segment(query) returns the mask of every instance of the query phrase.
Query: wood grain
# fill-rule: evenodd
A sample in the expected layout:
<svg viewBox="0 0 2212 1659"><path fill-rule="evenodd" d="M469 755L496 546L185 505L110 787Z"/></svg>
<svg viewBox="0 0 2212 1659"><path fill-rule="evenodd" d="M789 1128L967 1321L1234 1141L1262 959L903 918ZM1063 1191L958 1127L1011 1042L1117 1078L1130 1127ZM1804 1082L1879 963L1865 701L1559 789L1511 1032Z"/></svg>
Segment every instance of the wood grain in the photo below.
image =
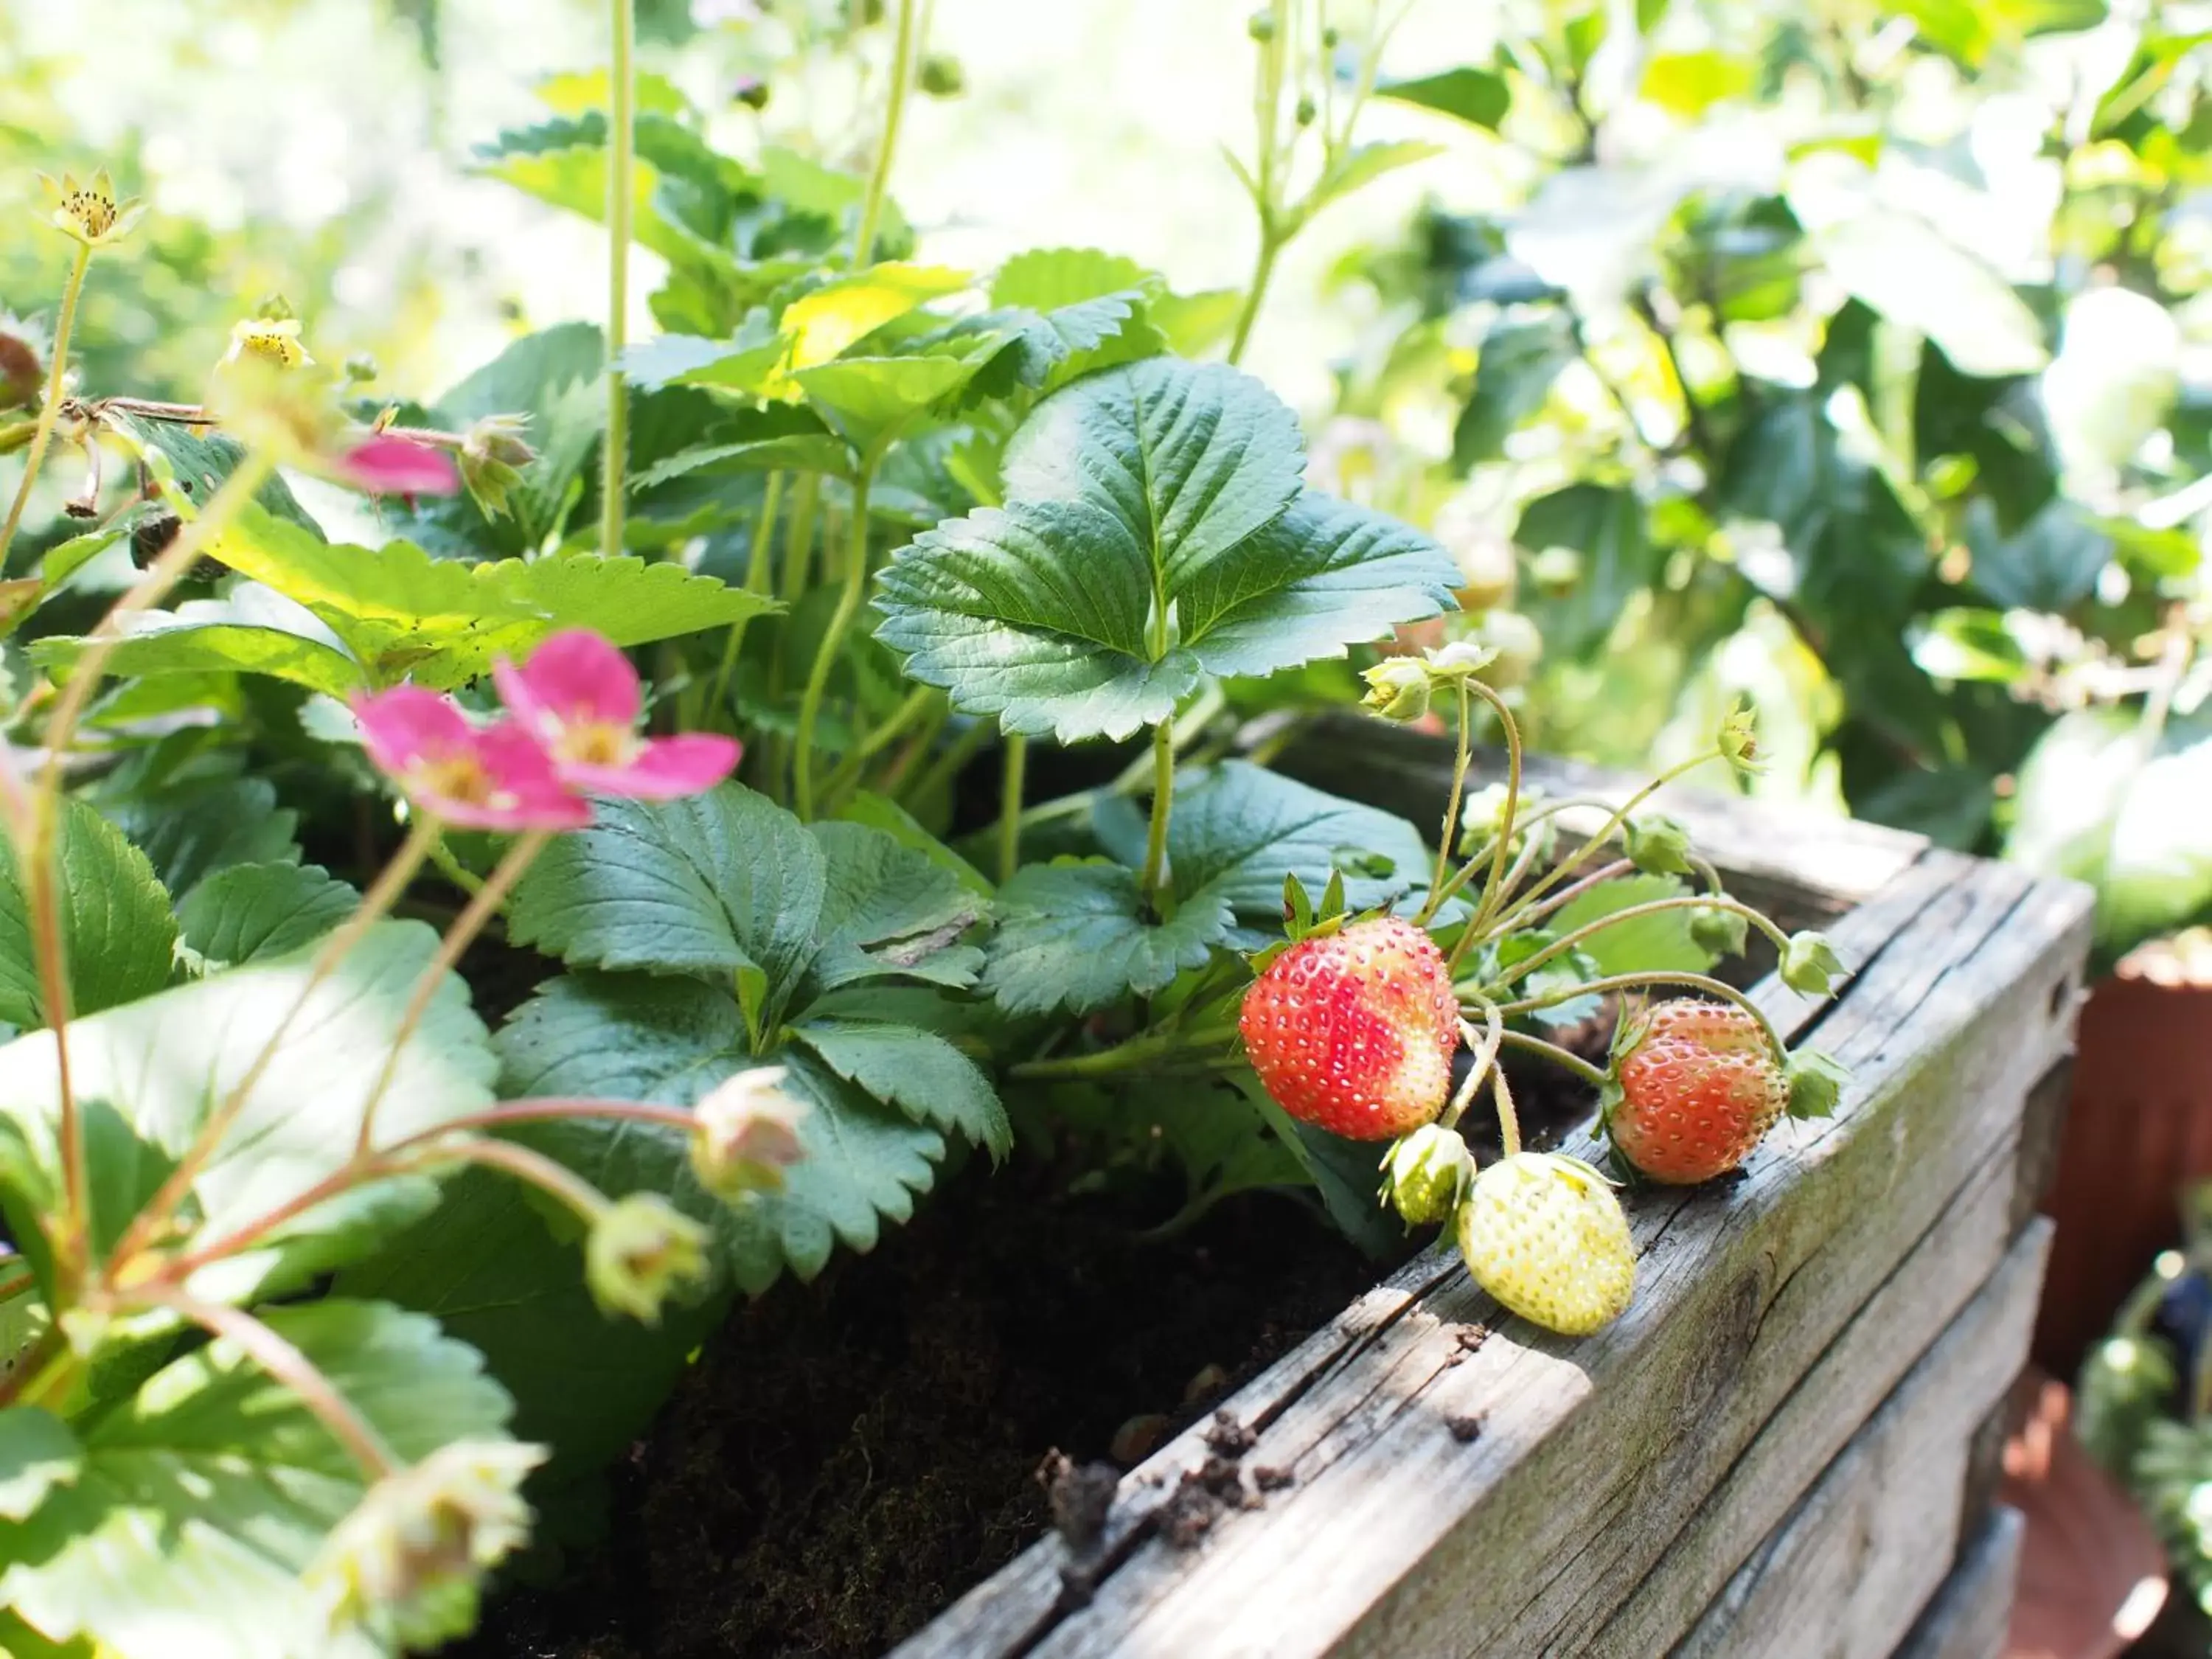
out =
<svg viewBox="0 0 2212 1659"><path fill-rule="evenodd" d="M2051 1227L2039 1219L2023 1231L1996 1272L1805 1495L1780 1527L1753 1552L1674 1650L1677 1659L1885 1659L1907 1636L1920 1612L1941 1588L1958 1553L1959 1499L1973 1425L2008 1390L2024 1361ZM1654 1650L1617 1644L1611 1632L1594 1652L1649 1652Z"/></svg>

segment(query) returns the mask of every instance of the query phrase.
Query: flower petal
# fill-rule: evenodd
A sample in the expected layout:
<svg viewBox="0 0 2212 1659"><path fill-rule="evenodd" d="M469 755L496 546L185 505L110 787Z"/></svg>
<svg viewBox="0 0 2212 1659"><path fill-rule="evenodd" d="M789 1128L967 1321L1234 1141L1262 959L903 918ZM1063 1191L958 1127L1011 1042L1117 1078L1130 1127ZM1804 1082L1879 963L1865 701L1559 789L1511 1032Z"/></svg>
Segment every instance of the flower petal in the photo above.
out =
<svg viewBox="0 0 2212 1659"><path fill-rule="evenodd" d="M451 458L441 449L386 434L378 434L353 447L339 460L336 472L342 480L368 494L450 495L460 489L459 473Z"/></svg>
<svg viewBox="0 0 2212 1659"><path fill-rule="evenodd" d="M397 779L422 757L446 754L471 745L475 734L463 714L449 699L420 687L407 684L380 694L358 696L351 702L368 755L379 769Z"/></svg>
<svg viewBox="0 0 2212 1659"><path fill-rule="evenodd" d="M638 673L621 651L603 636L586 629L555 633L542 642L519 671L503 663L495 669L496 683L511 711L545 735L548 721L560 726L589 721L628 728L636 722L643 704Z"/></svg>
<svg viewBox="0 0 2212 1659"><path fill-rule="evenodd" d="M648 741L635 760L620 767L564 764L561 772L572 786L596 793L656 800L674 799L706 793L732 774L742 755L741 745L734 739L713 734L690 734Z"/></svg>

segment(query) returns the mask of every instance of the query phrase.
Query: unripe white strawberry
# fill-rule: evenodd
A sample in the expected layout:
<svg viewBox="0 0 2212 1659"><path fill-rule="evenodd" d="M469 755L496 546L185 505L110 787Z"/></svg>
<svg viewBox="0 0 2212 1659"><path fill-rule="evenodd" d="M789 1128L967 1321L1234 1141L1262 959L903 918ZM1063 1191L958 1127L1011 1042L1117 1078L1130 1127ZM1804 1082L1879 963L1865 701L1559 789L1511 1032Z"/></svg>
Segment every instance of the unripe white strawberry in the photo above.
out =
<svg viewBox="0 0 2212 1659"><path fill-rule="evenodd" d="M1559 1154L1521 1152L1494 1164L1479 1176L1457 1218L1458 1246L1475 1281L1509 1310L1562 1335L1589 1335L1617 1318L1629 1305L1634 1284L1634 1252L1626 1216L1607 1181L1587 1164Z"/></svg>

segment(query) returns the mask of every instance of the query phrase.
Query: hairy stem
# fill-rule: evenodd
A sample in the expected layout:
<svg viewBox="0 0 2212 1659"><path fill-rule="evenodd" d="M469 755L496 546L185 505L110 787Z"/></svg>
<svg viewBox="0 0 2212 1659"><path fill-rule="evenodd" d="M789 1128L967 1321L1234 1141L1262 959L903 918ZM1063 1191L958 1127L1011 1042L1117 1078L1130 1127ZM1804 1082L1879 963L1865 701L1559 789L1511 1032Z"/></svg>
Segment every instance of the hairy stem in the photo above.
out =
<svg viewBox="0 0 2212 1659"><path fill-rule="evenodd" d="M913 71L916 44L916 0L899 0L890 86L883 131L867 185L856 233L854 264L856 270L872 264L876 239Z"/></svg>
<svg viewBox="0 0 2212 1659"><path fill-rule="evenodd" d="M626 342L633 211L635 54L634 0L611 0L610 123L605 216L609 239L609 290L605 344L607 364L607 410L603 449L600 550L610 557L623 552L626 505L629 403L622 356Z"/></svg>
<svg viewBox="0 0 2212 1659"><path fill-rule="evenodd" d="M64 399L70 340L82 285L93 252L89 245L79 245L64 289L54 332L46 386L26 455L24 472L0 531L0 559L3 559L20 525L44 459Z"/></svg>
<svg viewBox="0 0 2212 1659"><path fill-rule="evenodd" d="M162 1290L149 1298L153 1304L167 1308L238 1348L268 1376L290 1390L317 1418L355 1459L372 1482L398 1473L404 1465L377 1429L298 1348L266 1324L241 1310L204 1300L173 1288Z"/></svg>
<svg viewBox="0 0 2212 1659"><path fill-rule="evenodd" d="M1012 880L1018 866L1024 793L1025 783L1028 738L1021 733L1008 733L1004 746L1000 811L997 830L997 880L1001 885Z"/></svg>
<svg viewBox="0 0 2212 1659"><path fill-rule="evenodd" d="M1153 788L1145 860L1140 878L1140 893L1147 905L1155 907L1165 871L1167 836L1172 805L1175 759L1175 743L1172 722L1164 721L1154 728L1153 757Z"/></svg>
<svg viewBox="0 0 2212 1659"><path fill-rule="evenodd" d="M610 1201L597 1188L551 1158L515 1142L488 1138L472 1138L464 1140L437 1143L410 1160L410 1167L419 1169L452 1162L497 1169L534 1186L571 1210L587 1227L606 1211Z"/></svg>

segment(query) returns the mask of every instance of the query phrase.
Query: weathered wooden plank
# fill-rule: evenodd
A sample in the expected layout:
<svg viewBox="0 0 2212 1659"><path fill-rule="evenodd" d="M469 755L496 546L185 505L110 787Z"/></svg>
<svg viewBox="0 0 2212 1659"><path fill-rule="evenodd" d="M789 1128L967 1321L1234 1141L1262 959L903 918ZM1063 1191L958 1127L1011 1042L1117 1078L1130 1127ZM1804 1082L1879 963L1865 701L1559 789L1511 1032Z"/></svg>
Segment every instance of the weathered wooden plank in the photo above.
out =
<svg viewBox="0 0 2212 1659"><path fill-rule="evenodd" d="M1657 797L1655 806L1683 821L1701 853L1727 873L1732 888L1757 902L1778 902L1784 911L1811 908L1833 914L1877 892L1901 874L1928 845L1924 837L1842 817L1796 804L1747 799L1712 787L1722 769L1716 765L1711 775L1695 775ZM1310 722L1270 763L1276 769L1324 787L1340 787L1354 777L1360 799L1410 818L1431 835L1447 796L1452 751L1435 738L1365 716L1340 714ZM1531 757L1526 779L1553 797L1589 796L1617 805L1646 781L1613 770L1551 757ZM1482 783L1504 777L1503 753L1480 750L1475 776ZM1595 830L1603 812L1563 815L1570 829Z"/></svg>
<svg viewBox="0 0 2212 1659"><path fill-rule="evenodd" d="M1424 1305L1449 1284L1465 1288L1464 1275L1449 1253L1432 1249L1294 1350L1228 1403L1237 1421L1257 1429L1271 1429L1300 1399L1374 1365L1372 1351L1400 1321L1412 1316L1433 1328L1437 1316ZM896 1649L896 1659L937 1659L1027 1653L1073 1606L1063 1589L1063 1575L1072 1561L1060 1540L1047 1538ZM1208 1455L1201 1425L1177 1437L1124 1480L1099 1560L1085 1564L1089 1574L1119 1565L1150 1537L1155 1512L1184 1474L1199 1468ZM1853 965L1874 963L1889 943L1955 884L1955 866L1940 861L1906 872L1878 897L1852 912L1835 931L1838 947ZM1784 1034L1796 1034L1823 1009L1770 981L1759 993ZM1278 1436L1248 1462L1261 1467L1275 1461ZM1664 1218L1646 1222L1645 1231L1663 1229Z"/></svg>
<svg viewBox="0 0 2212 1659"><path fill-rule="evenodd" d="M1949 1577L1892 1659L1998 1659L2004 1651L2026 1524L2019 1510L1997 1505L1963 1550Z"/></svg>
<svg viewBox="0 0 2212 1659"><path fill-rule="evenodd" d="M1947 1577L1959 1548L1958 1502L1972 1425L2009 1389L2025 1359L2051 1226L2039 1218L2025 1230L1990 1279L1765 1543L1747 1559L1674 1652L1680 1659L1885 1659L1905 1638ZM1613 1641L1611 1632L1597 1652L1644 1656L1656 1650Z"/></svg>
<svg viewBox="0 0 2212 1659"><path fill-rule="evenodd" d="M2030 884L2018 872L1930 853L1907 878L1940 889L1874 958L1820 1031L1856 1071L1844 1110L1830 1123L1784 1128L1733 1194L1644 1197L1635 1218L1646 1279L1636 1309L1600 1339L1567 1345L1513 1326L1468 1358L1455 1328L1498 1314L1463 1279L1450 1278L1279 1413L1250 1455L1296 1476L1264 1516L1230 1515L1194 1555L1143 1542L1101 1587L1094 1606L1053 1626L1035 1650L1062 1659L1115 1654L1582 1653L1792 1388L2017 1119L2022 1095L2059 1046L2050 995L2085 947L2086 897L2075 888ZM1486 1413L1486 1432L1465 1445L1443 1432L1446 1418Z"/></svg>
<svg viewBox="0 0 2212 1659"><path fill-rule="evenodd" d="M1593 1652L1637 1656L1663 1652L1680 1637L1859 1430L1874 1403L1887 1397L1998 1270L2017 1232L2011 1218L2017 1139L2007 1133L1993 1143L1967 1182L1914 1247L1783 1401L1617 1613L1606 1620ZM1960 1505L1956 1486L1944 1501L1955 1512Z"/></svg>
<svg viewBox="0 0 2212 1659"><path fill-rule="evenodd" d="M2071 1047L2030 1091L2023 1119L2021 1152L2015 1215L2016 1223L2038 1211L2049 1194L2057 1171L2072 1091L2075 1058Z"/></svg>

